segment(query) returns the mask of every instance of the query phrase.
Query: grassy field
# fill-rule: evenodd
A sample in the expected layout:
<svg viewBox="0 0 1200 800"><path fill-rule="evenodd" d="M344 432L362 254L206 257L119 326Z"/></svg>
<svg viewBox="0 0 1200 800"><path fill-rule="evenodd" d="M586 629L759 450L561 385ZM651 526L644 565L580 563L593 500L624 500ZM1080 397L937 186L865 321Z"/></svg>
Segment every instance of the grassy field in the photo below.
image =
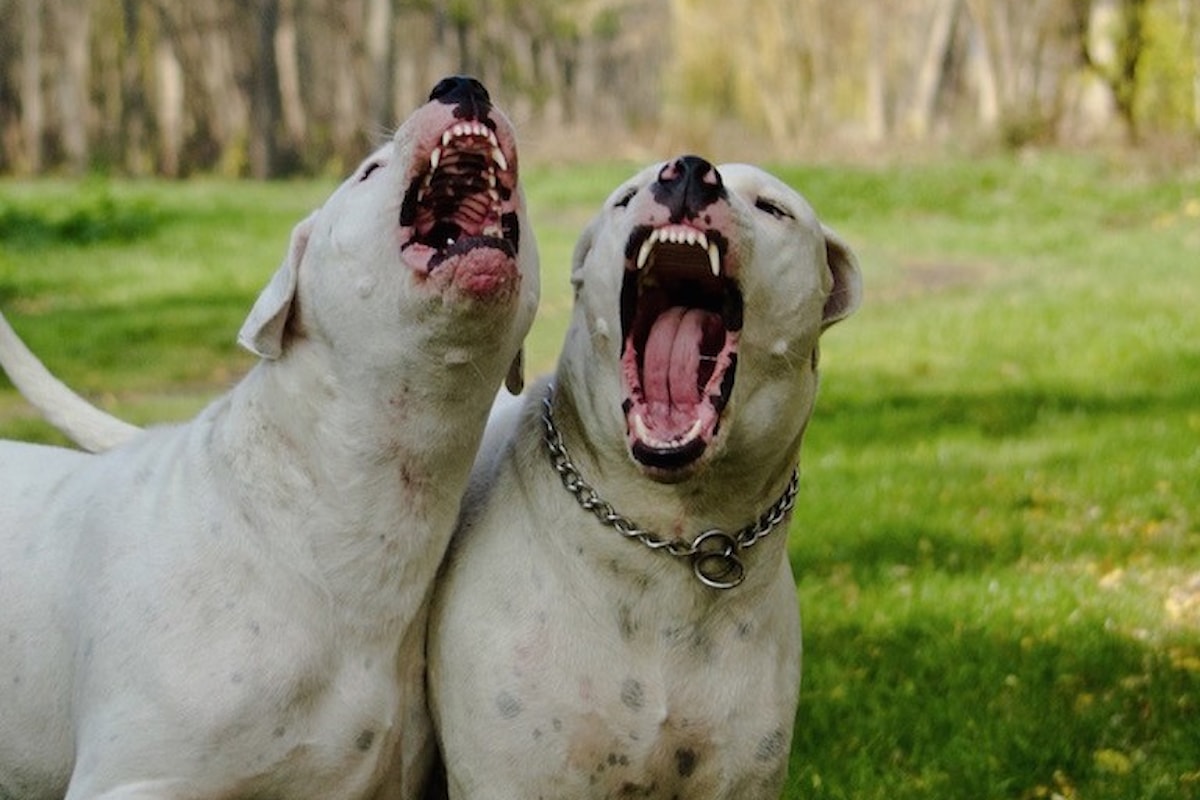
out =
<svg viewBox="0 0 1200 800"><path fill-rule="evenodd" d="M1029 154L889 167L783 166L776 168L856 247L868 294L863 311L825 336L822 395L805 447L802 492L790 539L805 627L805 673L794 741L788 798L1076 798L1080 800L1200 798L1200 192L1200 170L1156 170L1135 159ZM290 226L328 193L328 182L262 185L197 181L178 185L110 183L0 183L0 306L56 373L128 419L144 422L187 416L251 364L232 343L241 318L284 252ZM550 369L569 313L568 263L574 236L630 165L528 169L527 187L542 252L544 297L528 352L533 370ZM58 441L1 379L0 435Z"/></svg>

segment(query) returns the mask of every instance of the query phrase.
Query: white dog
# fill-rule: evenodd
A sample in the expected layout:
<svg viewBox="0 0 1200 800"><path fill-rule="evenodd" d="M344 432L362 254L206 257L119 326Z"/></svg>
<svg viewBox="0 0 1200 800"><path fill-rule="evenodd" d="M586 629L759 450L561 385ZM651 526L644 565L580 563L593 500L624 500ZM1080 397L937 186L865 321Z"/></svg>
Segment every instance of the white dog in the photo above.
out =
<svg viewBox="0 0 1200 800"><path fill-rule="evenodd" d="M304 798L413 797L432 749L423 685L423 641L431 582L443 553L493 396L532 320L537 297L536 253L520 196L512 128L473 79L443 80L425 104L294 233L288 257L256 302L241 332L240 341L263 358L242 382L187 424L138 432L92 419L95 447L129 440L98 455L12 442L0 443L0 798ZM23 383L39 381L37 370L17 359ZM52 388L40 395L49 403L62 396ZM60 422L72 435L72 415Z"/></svg>
<svg viewBox="0 0 1200 800"><path fill-rule="evenodd" d="M574 260L575 312L553 382L536 387L518 410L516 402L494 412L435 595L429 638L430 697L452 798L777 798L785 779L800 676L799 612L785 541L801 442L817 390L818 336L859 305L862 285L854 257L797 193L766 173L743 164L719 167L691 156L645 170L615 192L578 243Z"/></svg>

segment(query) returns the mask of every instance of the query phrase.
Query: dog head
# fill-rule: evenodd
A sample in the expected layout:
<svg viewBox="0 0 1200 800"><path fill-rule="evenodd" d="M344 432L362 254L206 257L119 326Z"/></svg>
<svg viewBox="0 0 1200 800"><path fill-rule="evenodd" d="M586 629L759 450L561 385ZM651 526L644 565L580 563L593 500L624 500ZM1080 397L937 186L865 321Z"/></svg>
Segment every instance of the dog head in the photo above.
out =
<svg viewBox="0 0 1200 800"><path fill-rule="evenodd" d="M819 334L858 308L862 283L853 253L838 237L820 223L808 203L786 184L757 168L741 164L716 167L695 156L686 156L646 169L615 191L581 238L575 251L572 278L576 291L575 330L587 333L568 338L564 357L558 378L579 405L581 418L605 427L589 441L620 441L644 474L663 482L683 481L725 454L752 454L777 468L796 456L815 395Z"/></svg>
<svg viewBox="0 0 1200 800"><path fill-rule="evenodd" d="M494 335L498 322L512 320L511 330L518 345L531 323L538 296L537 253L518 180L518 162L513 127L492 103L484 86L471 78L451 77L438 83L427 102L406 120L388 143L372 153L320 208L294 230L288 256L254 306L239 335L239 342L265 359L279 359L295 337L323 338L343 359L355 353L427 346L432 340L461 349L473 338L483 343L506 339Z"/></svg>

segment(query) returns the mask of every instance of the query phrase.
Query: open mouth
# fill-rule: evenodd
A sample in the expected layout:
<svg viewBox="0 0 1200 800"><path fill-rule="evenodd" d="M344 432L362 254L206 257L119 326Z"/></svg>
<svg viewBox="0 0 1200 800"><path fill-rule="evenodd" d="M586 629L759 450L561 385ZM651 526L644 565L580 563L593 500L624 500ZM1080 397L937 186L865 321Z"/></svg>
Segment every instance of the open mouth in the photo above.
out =
<svg viewBox="0 0 1200 800"><path fill-rule="evenodd" d="M514 195L517 178L515 169L492 128L479 121L455 122L445 130L429 151L428 159L409 184L401 207L400 224L403 230L401 249L406 262L426 274L431 274L447 260L486 250L473 259L513 261L519 249L519 228Z"/></svg>
<svg viewBox="0 0 1200 800"><path fill-rule="evenodd" d="M743 320L743 296L727 265L728 242L717 230L702 231L684 223L660 227L642 226L635 229L626 246L626 269L621 292L622 360L625 395L623 407L626 416L630 453L640 464L668 475L688 467L701 457L716 434L734 385L739 338Z"/></svg>

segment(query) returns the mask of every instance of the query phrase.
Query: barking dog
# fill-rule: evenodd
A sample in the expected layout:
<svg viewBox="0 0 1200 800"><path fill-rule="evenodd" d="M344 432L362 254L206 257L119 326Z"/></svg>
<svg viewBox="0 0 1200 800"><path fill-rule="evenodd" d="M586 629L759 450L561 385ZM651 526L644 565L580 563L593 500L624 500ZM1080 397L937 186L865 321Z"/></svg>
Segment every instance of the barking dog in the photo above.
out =
<svg viewBox="0 0 1200 800"><path fill-rule="evenodd" d="M241 383L187 424L134 432L98 412L82 414L10 335L0 350L17 383L44 405L67 408L57 423L104 453L96 454L11 442L0 445L0 798L35 798L413 797L431 748L423 685L423 639L431 583L444 550L492 399L531 322L537 297L537 260L520 193L512 128L473 79L444 80L421 108L294 232L288 255L249 313L239 340L263 358Z"/></svg>
<svg viewBox="0 0 1200 800"><path fill-rule="evenodd" d="M494 410L436 594L430 630L430 694L452 798L619 797L778 798L785 776L799 683L799 618L785 540L801 442L817 391L818 337L859 305L861 290L858 268L847 246L819 223L807 202L780 181L748 165L721 166L690 156L645 170L613 194L576 247L572 277L577 301L556 374L523 401Z"/></svg>

